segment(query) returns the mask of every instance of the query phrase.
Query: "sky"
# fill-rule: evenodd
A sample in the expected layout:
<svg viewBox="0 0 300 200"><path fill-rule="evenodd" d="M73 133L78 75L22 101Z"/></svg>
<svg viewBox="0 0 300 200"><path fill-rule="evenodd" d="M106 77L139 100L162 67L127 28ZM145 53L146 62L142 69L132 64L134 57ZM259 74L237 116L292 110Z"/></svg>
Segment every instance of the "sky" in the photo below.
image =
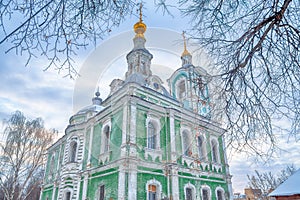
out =
<svg viewBox="0 0 300 200"><path fill-rule="evenodd" d="M38 57L25 68L26 58L16 54L13 52L5 53L9 45L5 43L0 46L0 120L7 119L14 111L20 110L29 118L43 117L46 128L54 128L58 130L60 135L64 134L64 129L67 127L69 118L81 108L91 104L91 100L97 87L100 87L101 98L105 99L109 92L109 85L113 78L119 78L123 79L127 68L125 56L133 47L132 39L134 36L132 25L138 21L138 17L134 15L130 17L117 28L113 29L110 34L97 44L96 47L91 46L85 51L81 52L76 59L75 65L81 76L75 80L63 77L64 74L51 69L43 71L46 65L45 59ZM190 29L189 20L181 16L176 10L172 10L173 17L156 11L152 4L149 2L144 11L144 21L147 25L148 29L145 34L147 40L146 47L154 56L151 68L154 74L159 75L164 82L171 74L175 70L181 66L180 55L183 49L181 37L181 31ZM275 173L289 164L294 164L298 169L300 166L300 161L299 157L300 147L300 143L296 143L294 139L279 135L278 145L281 149L269 162L257 161L255 157L239 153L232 153L229 148L227 151L234 191L243 193L243 188L247 186L247 174L253 174L255 170L262 171L271 171ZM193 53L193 64L204 67L209 63L208 56L195 51L196 47L188 44L189 51ZM3 125L0 125L1 131L3 133Z"/></svg>

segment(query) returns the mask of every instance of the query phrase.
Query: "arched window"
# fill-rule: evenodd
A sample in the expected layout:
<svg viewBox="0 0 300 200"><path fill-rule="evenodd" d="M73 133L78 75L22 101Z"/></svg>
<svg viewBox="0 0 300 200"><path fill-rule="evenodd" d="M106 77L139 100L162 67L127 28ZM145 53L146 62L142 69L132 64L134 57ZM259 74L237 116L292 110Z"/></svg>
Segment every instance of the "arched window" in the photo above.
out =
<svg viewBox="0 0 300 200"><path fill-rule="evenodd" d="M156 141L156 131L155 127L152 122L149 122L148 125L148 131L147 146L150 149L155 149L157 148Z"/></svg>
<svg viewBox="0 0 300 200"><path fill-rule="evenodd" d="M186 87L185 80L182 80L178 82L177 89L177 96L179 100L183 100L181 99L184 98L186 95Z"/></svg>
<svg viewBox="0 0 300 200"><path fill-rule="evenodd" d="M206 153L204 140L203 136L199 136L197 137L198 149L199 159L201 160L205 160L206 156Z"/></svg>
<svg viewBox="0 0 300 200"><path fill-rule="evenodd" d="M195 200L196 198L195 190L196 192L195 186L190 183L188 183L184 186L184 190L185 200Z"/></svg>
<svg viewBox="0 0 300 200"><path fill-rule="evenodd" d="M161 199L161 195L162 187L160 182L154 179L150 179L152 180L147 181L146 187L147 195L147 199L145 200L159 200Z"/></svg>
<svg viewBox="0 0 300 200"><path fill-rule="evenodd" d="M185 156L191 156L192 152L191 145L191 138L190 133L186 130L185 129L182 133L183 147L183 152Z"/></svg>
<svg viewBox="0 0 300 200"><path fill-rule="evenodd" d="M211 141L212 155L212 161L217 163L218 161L219 163L219 155L218 142L214 139L212 140Z"/></svg>
<svg viewBox="0 0 300 200"><path fill-rule="evenodd" d="M216 192L217 200L225 200L224 190L219 189L218 188Z"/></svg>
<svg viewBox="0 0 300 200"><path fill-rule="evenodd" d="M158 200L157 197L157 187L158 186L154 185L150 184L152 185L148 185L148 200Z"/></svg>
<svg viewBox="0 0 300 200"><path fill-rule="evenodd" d="M69 149L69 153L70 157L69 155L69 160L70 162L74 162L76 161L77 149L77 143L76 141L72 141L70 144Z"/></svg>
<svg viewBox="0 0 300 200"><path fill-rule="evenodd" d="M202 200L210 200L210 189L207 187L203 187L201 192L202 198Z"/></svg>
<svg viewBox="0 0 300 200"><path fill-rule="evenodd" d="M109 151L109 147L110 133L110 128L107 124L107 126L105 126L103 134L103 151L104 153Z"/></svg>

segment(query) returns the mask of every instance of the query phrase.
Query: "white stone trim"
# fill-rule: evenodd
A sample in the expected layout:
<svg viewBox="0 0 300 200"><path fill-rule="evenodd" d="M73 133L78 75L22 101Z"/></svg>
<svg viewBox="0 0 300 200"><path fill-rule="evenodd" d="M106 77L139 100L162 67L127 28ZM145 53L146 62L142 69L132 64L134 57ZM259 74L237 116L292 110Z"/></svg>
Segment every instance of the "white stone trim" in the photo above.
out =
<svg viewBox="0 0 300 200"><path fill-rule="evenodd" d="M86 175L88 174L84 175L83 185L82 192L82 199L85 200L87 195L87 191L88 179L88 175Z"/></svg>
<svg viewBox="0 0 300 200"><path fill-rule="evenodd" d="M148 180L146 184L146 191L147 195L146 200L149 200L148 186L151 185L156 185L157 187L157 192L156 190L157 198L157 199L161 199L162 187L161 183L155 179L150 179L152 180Z"/></svg>
<svg viewBox="0 0 300 200"><path fill-rule="evenodd" d="M223 200L227 199L225 197L225 191L221 186L217 186L219 187L216 187L215 192L216 200L219 200L217 195L217 191L220 190L222 193L222 200Z"/></svg>
<svg viewBox="0 0 300 200"><path fill-rule="evenodd" d="M133 171L130 171L128 179L128 199L133 200L137 200L137 171L135 170L131 170Z"/></svg>
<svg viewBox="0 0 300 200"><path fill-rule="evenodd" d="M88 153L87 157L88 155L87 162L87 166L90 167L91 163L90 164L91 157L92 143L93 140L94 126L92 126L88 128L87 131L90 129L90 135L89 142Z"/></svg>
<svg viewBox="0 0 300 200"><path fill-rule="evenodd" d="M123 167L120 167L118 179L118 200L124 200L126 199L125 188L125 171L121 168Z"/></svg>
<svg viewBox="0 0 300 200"><path fill-rule="evenodd" d="M175 127L175 123L174 114L172 113L170 113L170 137L171 153L171 161L175 163L177 162L177 159L176 144Z"/></svg>
<svg viewBox="0 0 300 200"><path fill-rule="evenodd" d="M192 190L193 199L196 200L196 189L194 185L189 182L188 183L184 185L184 194L185 200L187 196L186 193L186 188L191 188Z"/></svg>
<svg viewBox="0 0 300 200"><path fill-rule="evenodd" d="M102 162L103 164L110 161L110 157L111 151L110 150L108 151L103 153L99 155L99 163Z"/></svg>
<svg viewBox="0 0 300 200"><path fill-rule="evenodd" d="M161 162L162 160L162 151L160 150L154 149L150 149L146 147L144 148L145 154L144 153L146 161L150 155L151 156L153 163L158 157Z"/></svg>

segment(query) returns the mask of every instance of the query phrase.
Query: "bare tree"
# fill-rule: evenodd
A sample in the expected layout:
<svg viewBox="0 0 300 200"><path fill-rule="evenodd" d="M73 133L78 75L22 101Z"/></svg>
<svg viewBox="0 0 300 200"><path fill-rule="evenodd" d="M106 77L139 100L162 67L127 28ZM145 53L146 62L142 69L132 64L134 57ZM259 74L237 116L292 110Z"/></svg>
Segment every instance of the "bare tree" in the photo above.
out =
<svg viewBox="0 0 300 200"><path fill-rule="evenodd" d="M215 115L222 117L229 131L227 138L232 147L239 151L246 151L263 157L271 155L276 147L276 134L286 131L295 136L299 133L300 111L300 57L299 53L300 43L300 2L291 0L263 0L251 1L231 0L227 1L219 0L196 0L192 1L186 0L180 0L184 14L192 18L193 27L190 31L191 37L205 49L215 63L213 67L214 71L212 81L216 89L215 96L218 103L214 109Z"/></svg>
<svg viewBox="0 0 300 200"><path fill-rule="evenodd" d="M185 16L191 18L192 27L188 34L211 56L214 63L214 71L210 83L215 85L214 104L214 116L222 116L218 119L223 121L228 131L227 140L236 151L243 151L263 157L271 155L276 147L276 134L284 130L295 136L299 133L300 111L300 58L299 54L300 42L300 2L296 0L192 0L181 0L174 2L163 0L155 0L154 3L165 13L171 14L168 8L175 6L182 11ZM65 69L70 77L77 73L73 65L72 57L81 49L101 38L115 26L119 25L123 19L130 15L135 7L135 0L84 0L80 1L66 0L59 1L51 0L46 1L40 0L19 1L15 0L6 1L0 0L0 28L5 32L0 44L7 42L12 44L10 49L22 54L27 54L29 59L37 54L41 54L49 59L49 67L54 66L59 70ZM21 24L13 28L7 25L10 18L20 19ZM282 128L283 121L289 124Z"/></svg>
<svg viewBox="0 0 300 200"><path fill-rule="evenodd" d="M272 189L276 189L279 185L287 179L295 172L296 172L296 168L292 165L288 165L286 168L281 170L279 174L277 174L277 175L270 171L271 172L265 172L261 173L256 170L255 171L255 175L249 176L251 175L247 175L249 183L249 187L254 190L258 189L261 190L260 197L262 199L268 199L267 196Z"/></svg>
<svg viewBox="0 0 300 200"><path fill-rule="evenodd" d="M7 42L12 45L7 51L15 50L16 54L25 54L28 58L28 63L32 57L43 55L49 60L49 65L44 69L46 70L50 67L54 67L60 71L62 70L67 71L66 76L72 77L77 74L73 58L80 49L84 48L91 43L96 45L96 40L103 38L113 27L118 26L123 19L130 14L135 7L136 3L132 0L123 0L119 1L115 0L84 0L80 1L74 0L28 0L24 1L10 0L11 1L0 0L0 28L4 33L0 39L0 44ZM8 22L13 18L15 22L15 24L21 23L12 28L12 23Z"/></svg>
<svg viewBox="0 0 300 200"><path fill-rule="evenodd" d="M44 157L46 149L52 142L54 133L45 129L43 125L43 121L39 118L32 120L28 120L20 111L16 111L9 120L5 121L5 129L4 133L6 137L5 144L0 146L1 148L0 171L0 191L2 191L6 200L18 200L25 199L32 194L32 191L36 190L36 186L33 184L39 184L38 178L43 179L40 175L45 159Z"/></svg>

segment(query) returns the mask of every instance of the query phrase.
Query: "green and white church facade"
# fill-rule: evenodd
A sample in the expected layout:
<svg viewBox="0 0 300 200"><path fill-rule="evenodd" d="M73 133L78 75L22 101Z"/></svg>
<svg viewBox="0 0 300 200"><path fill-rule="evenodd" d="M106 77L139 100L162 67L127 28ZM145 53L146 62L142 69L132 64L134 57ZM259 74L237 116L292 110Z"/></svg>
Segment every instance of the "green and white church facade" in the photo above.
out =
<svg viewBox="0 0 300 200"><path fill-rule="evenodd" d="M64 136L48 149L47 160L44 182L41 194L41 200L161 200L219 200L232 199L231 177L226 157L223 135L225 131L219 124L211 120L208 80L209 76L205 70L192 64L192 56L186 49L186 44L182 56L182 67L176 70L168 80L170 92L165 89L159 76L151 74L151 60L153 56L145 47L145 37L146 25L141 20L134 25L135 36L133 40L134 48L127 55L128 69L125 76L125 80L115 79L110 84L111 90L109 95L104 101L99 97L100 93L96 92L92 105L84 108L71 117Z"/></svg>

